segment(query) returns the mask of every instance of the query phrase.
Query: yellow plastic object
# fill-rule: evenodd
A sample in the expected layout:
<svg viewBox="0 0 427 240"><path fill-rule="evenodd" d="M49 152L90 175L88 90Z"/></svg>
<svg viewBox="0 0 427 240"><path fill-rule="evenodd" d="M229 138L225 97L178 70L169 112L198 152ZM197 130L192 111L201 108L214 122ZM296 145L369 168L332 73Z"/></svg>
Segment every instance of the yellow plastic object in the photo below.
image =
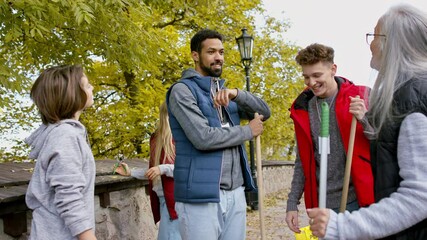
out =
<svg viewBox="0 0 427 240"><path fill-rule="evenodd" d="M318 240L318 238L312 234L311 229L310 231L310 226L305 226L307 227L300 228L301 232L302 233L295 233L295 239L298 240Z"/></svg>

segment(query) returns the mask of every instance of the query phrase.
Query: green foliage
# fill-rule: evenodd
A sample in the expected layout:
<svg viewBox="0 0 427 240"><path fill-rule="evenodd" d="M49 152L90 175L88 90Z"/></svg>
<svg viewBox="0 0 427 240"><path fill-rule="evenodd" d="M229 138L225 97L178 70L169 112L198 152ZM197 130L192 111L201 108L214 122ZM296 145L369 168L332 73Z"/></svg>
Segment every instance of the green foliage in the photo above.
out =
<svg viewBox="0 0 427 240"><path fill-rule="evenodd" d="M167 89L179 79L182 70L193 65L190 55L189 40L194 33L203 28L216 29L225 36L226 63L223 76L228 81L227 86L245 89L245 78L235 40L241 33L241 28L246 27L255 38L254 57L251 72L251 90L266 100L272 109L272 119L265 124L266 129L262 137L263 151L267 159L292 159L293 131L288 109L302 86L298 78L298 71L293 59L298 49L285 41L279 36L289 28L286 23L267 17L265 27L255 29L254 15L264 13L260 0L178 0L170 1L146 0L142 1L130 0L18 0L0 2L0 91L2 98L0 107L3 111L0 127L3 133L11 126L25 130L33 129L37 118L34 107L28 104L28 91L39 70L51 65L68 64L82 64L85 68L90 81L95 87L94 92L95 104L82 115L81 120L88 130L95 158L111 158L123 153L126 158L148 157L148 143L150 134L154 131L159 113L158 107L164 100ZM19 142L13 151L16 155L25 156L26 146Z"/></svg>

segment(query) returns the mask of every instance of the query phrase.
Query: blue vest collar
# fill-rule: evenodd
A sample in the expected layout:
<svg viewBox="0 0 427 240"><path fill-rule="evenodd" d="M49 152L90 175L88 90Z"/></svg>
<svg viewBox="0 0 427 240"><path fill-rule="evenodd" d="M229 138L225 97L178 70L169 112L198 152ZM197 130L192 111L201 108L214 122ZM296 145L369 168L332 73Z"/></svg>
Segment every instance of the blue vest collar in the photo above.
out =
<svg viewBox="0 0 427 240"><path fill-rule="evenodd" d="M212 77L210 76L195 76L189 79L193 80L202 90L206 92L210 92L211 90L211 81ZM223 87L225 80L221 79L220 80L220 88L224 88Z"/></svg>

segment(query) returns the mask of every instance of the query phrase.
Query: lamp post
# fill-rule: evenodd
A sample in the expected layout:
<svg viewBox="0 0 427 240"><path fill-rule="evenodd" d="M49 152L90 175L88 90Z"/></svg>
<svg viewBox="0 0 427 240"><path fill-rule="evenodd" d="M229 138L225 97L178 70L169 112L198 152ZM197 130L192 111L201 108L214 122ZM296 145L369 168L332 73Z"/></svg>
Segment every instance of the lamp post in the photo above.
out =
<svg viewBox="0 0 427 240"><path fill-rule="evenodd" d="M252 61L253 37L247 34L247 29L243 27L242 31L242 35L236 39L241 58L241 61L243 65L245 70L246 82L246 87L248 92L250 92L250 79L249 72ZM250 156L250 167L252 176L256 185L256 175L254 155L254 141L250 140L249 144ZM247 203L252 209L256 210L258 207L258 197L257 193L253 192L248 192L246 195Z"/></svg>

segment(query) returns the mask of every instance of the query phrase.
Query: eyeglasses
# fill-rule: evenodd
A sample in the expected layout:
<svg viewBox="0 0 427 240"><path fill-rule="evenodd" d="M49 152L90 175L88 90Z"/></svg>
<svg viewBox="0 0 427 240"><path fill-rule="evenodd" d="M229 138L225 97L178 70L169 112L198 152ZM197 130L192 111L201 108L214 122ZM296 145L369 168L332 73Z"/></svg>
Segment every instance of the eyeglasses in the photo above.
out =
<svg viewBox="0 0 427 240"><path fill-rule="evenodd" d="M366 41L368 45L372 45L371 44L375 37L376 36L382 37L386 37L387 36L383 34L367 33L366 34Z"/></svg>

